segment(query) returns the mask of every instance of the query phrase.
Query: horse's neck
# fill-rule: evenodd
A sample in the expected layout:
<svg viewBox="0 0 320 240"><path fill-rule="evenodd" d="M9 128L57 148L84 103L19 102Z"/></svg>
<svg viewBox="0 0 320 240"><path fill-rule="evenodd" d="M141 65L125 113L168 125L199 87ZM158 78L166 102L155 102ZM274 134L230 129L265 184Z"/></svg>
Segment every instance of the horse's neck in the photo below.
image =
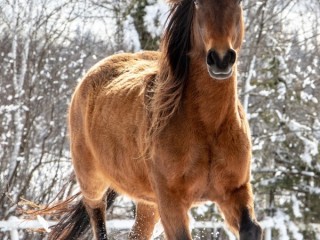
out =
<svg viewBox="0 0 320 240"><path fill-rule="evenodd" d="M195 117L202 122L207 130L211 132L218 131L221 126L225 123L239 120L238 106L237 87L236 73L229 80L213 80L207 73L206 69L202 69L201 71L190 75L185 94L186 94L186 99L185 106L189 115L197 114Z"/></svg>

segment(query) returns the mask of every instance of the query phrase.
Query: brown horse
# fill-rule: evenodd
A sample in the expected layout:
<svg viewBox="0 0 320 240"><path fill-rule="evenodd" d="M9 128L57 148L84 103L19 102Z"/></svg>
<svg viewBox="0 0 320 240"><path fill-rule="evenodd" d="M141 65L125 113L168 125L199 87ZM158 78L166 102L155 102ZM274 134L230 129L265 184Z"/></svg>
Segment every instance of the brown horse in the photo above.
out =
<svg viewBox="0 0 320 240"><path fill-rule="evenodd" d="M216 202L232 231L242 240L262 240L262 231L255 219L252 190L250 180L251 143L248 123L237 95L237 71L236 60L243 38L244 31L241 0L170 0L171 10L162 42L160 52L144 52L119 54L106 58L90 69L76 89L71 102L69 117L71 149L74 169L81 191L82 199L71 212L52 230L51 239L76 239L81 236L90 222L96 239L107 239L105 220L106 205L110 206L117 193L129 196L137 203L136 221L129 235L129 239L150 239L155 224L160 218L168 240L186 240L191 239L187 212L193 204L208 200Z"/></svg>

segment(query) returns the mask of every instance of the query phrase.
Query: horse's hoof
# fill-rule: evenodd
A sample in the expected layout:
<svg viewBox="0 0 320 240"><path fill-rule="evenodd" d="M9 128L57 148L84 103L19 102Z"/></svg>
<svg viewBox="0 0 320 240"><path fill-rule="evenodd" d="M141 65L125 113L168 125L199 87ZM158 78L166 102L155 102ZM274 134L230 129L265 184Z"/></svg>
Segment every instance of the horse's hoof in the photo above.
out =
<svg viewBox="0 0 320 240"><path fill-rule="evenodd" d="M258 223L254 222L250 222L242 228L240 230L240 240L262 240L262 229L260 225Z"/></svg>

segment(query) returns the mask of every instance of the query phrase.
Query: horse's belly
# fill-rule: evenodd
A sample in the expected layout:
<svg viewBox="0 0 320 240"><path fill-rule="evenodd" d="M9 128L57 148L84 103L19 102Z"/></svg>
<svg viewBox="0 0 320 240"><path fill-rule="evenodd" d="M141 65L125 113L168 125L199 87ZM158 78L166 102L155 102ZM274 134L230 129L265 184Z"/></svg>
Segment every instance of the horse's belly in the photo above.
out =
<svg viewBox="0 0 320 240"><path fill-rule="evenodd" d="M153 198L153 195L148 172L148 168L144 154L137 142L136 136L126 133L124 133L121 137L111 136L108 137L108 141L98 145L96 149L97 153L97 158L101 166L100 170L112 187L117 191L135 198L139 198L148 199ZM104 152L100 150L104 148ZM127 131L131 132L133 131L129 130Z"/></svg>
<svg viewBox="0 0 320 240"><path fill-rule="evenodd" d="M138 89L131 89L131 90L119 92L117 96L114 96L109 92L105 94L96 106L96 112L92 121L92 131L90 135L90 144L94 149L96 161L99 161L100 170L111 185L117 191L123 194L129 195L134 198L152 198L152 193L149 179L144 150L144 138L145 130L147 125L146 120L145 111L141 95Z"/></svg>

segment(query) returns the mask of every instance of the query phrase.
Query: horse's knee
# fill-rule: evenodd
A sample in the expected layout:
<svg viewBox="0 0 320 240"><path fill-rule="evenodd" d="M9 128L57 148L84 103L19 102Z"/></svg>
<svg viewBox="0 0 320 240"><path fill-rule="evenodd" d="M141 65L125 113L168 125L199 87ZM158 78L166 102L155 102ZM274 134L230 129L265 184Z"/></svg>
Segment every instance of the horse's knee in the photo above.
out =
<svg viewBox="0 0 320 240"><path fill-rule="evenodd" d="M241 219L240 228L240 240L262 240L262 229L258 223L252 220L249 214L249 212L247 209L243 211Z"/></svg>

